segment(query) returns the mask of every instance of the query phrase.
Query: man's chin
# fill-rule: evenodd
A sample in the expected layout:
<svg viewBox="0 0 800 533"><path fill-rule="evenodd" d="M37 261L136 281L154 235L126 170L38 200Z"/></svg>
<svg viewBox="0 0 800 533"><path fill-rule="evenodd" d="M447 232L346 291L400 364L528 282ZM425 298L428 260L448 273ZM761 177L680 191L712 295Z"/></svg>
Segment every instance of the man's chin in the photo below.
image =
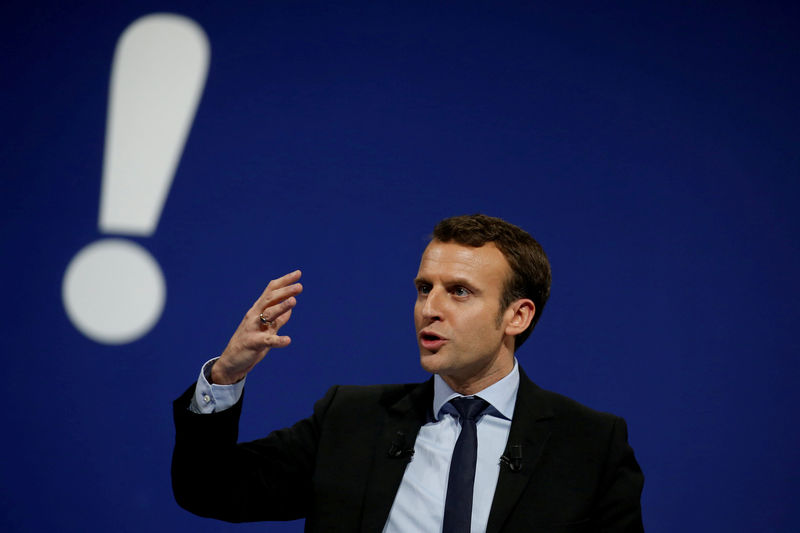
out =
<svg viewBox="0 0 800 533"><path fill-rule="evenodd" d="M437 351L433 351L420 348L420 363L422 368L427 372L434 374L438 373L442 366L442 358Z"/></svg>

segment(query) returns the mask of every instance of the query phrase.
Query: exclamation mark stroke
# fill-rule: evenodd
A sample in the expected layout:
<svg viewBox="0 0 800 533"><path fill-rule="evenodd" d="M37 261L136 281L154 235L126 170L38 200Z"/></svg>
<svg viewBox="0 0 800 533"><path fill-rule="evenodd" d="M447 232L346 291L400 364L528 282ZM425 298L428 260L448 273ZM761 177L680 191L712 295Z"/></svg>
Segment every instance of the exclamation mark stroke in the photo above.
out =
<svg viewBox="0 0 800 533"><path fill-rule="evenodd" d="M155 231L204 88L210 56L210 47L204 30L189 18L172 14L153 14L138 19L125 30L118 41L112 66L99 218L100 233L144 237L151 236ZM89 338L103 344L124 344L139 338L151 330L161 316L166 298L166 284L159 264L143 246L125 238L103 238L82 248L68 265L63 279L62 295L66 312L76 328Z"/></svg>

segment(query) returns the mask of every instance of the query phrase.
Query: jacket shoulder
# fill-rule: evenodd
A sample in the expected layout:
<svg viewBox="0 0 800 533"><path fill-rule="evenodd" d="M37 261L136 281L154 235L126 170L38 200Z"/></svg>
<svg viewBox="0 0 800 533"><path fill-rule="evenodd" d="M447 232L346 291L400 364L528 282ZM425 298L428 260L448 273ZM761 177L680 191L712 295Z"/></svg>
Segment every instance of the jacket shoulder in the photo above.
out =
<svg viewBox="0 0 800 533"><path fill-rule="evenodd" d="M541 393L547 400L555 414L572 417L577 417L589 419L595 419L599 421L612 422L620 418L615 414L598 410L581 403L565 395L544 389L539 389Z"/></svg>
<svg viewBox="0 0 800 533"><path fill-rule="evenodd" d="M362 385L337 385L331 388L328 392L334 402L353 403L361 404L366 403L388 407L407 397L416 391L425 386L425 383L410 383L408 384L394 384L372 385L360 386Z"/></svg>

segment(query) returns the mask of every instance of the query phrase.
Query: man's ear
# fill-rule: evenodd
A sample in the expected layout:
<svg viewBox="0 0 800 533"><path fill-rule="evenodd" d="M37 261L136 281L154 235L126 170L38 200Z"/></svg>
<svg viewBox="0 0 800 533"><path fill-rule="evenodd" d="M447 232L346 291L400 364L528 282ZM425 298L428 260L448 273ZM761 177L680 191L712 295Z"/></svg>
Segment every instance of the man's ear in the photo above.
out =
<svg viewBox="0 0 800 533"><path fill-rule="evenodd" d="M510 319L507 323L505 330L506 335L513 336L519 335L528 328L535 314L535 304L529 299L519 299L512 303L506 311L507 315L510 314Z"/></svg>

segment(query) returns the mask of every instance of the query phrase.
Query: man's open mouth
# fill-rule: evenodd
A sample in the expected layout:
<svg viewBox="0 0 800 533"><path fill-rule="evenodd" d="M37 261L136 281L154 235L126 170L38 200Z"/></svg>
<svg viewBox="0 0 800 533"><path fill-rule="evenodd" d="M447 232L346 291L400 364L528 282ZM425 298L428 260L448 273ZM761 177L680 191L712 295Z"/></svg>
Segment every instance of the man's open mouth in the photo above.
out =
<svg viewBox="0 0 800 533"><path fill-rule="evenodd" d="M431 332L424 331L419 334L420 341L420 345L423 349L434 351L439 349L443 345L447 342L447 339L438 335L438 334Z"/></svg>

